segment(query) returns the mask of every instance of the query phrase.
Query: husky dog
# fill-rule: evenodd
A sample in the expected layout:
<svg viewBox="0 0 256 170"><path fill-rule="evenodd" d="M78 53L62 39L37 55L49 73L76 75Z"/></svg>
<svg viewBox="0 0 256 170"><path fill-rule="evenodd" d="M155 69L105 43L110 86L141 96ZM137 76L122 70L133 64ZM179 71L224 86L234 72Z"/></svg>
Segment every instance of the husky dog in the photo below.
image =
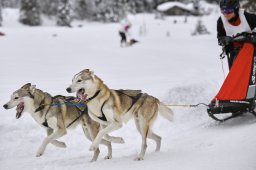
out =
<svg viewBox="0 0 256 170"><path fill-rule="evenodd" d="M41 125L46 128L47 133L47 137L43 141L37 152L36 156L40 157L44 152L48 143L50 143L58 147L65 148L66 144L57 140L59 138L63 136L67 133L67 128L71 128L81 124L83 128L84 133L87 138L92 141L96 136L100 128L100 124L92 120L89 116L87 107L84 102L79 104L84 104L83 106L79 106L68 104L70 105L65 104L67 97L61 96L52 97L47 93L42 91L29 83L23 86L12 94L10 101L3 106L6 109L10 109L17 106L16 111L17 109L16 118L18 119L22 116L23 112L27 112L31 114L35 121ZM106 135L109 141L103 139L99 143L106 145L108 149L108 154L105 159L112 159L112 147L110 141L112 140L118 143L118 138L120 143L122 143L122 138L113 137ZM96 148L91 162L96 161L98 157L99 153L99 148Z"/></svg>
<svg viewBox="0 0 256 170"><path fill-rule="evenodd" d="M153 132L151 128L159 112L163 117L171 121L173 118L173 111L161 103L158 99L145 93L141 93L141 90L134 91L128 90L129 94L126 90L112 90L108 88L98 76L94 75L93 71L88 70L90 69L85 69L80 72L73 77L72 84L66 89L68 93L77 92L78 97L84 100L87 100L87 104L89 111L89 116L94 120L106 126L105 128L100 130L93 142L89 150L93 150L97 149L100 142L103 137L107 134L122 127L122 123L127 121L132 118L134 118L136 126L142 137L142 141L141 150L139 154L134 160L143 160L146 151L147 145L146 138L153 139L156 143L156 151L160 151L161 141L161 137L157 135Z"/></svg>

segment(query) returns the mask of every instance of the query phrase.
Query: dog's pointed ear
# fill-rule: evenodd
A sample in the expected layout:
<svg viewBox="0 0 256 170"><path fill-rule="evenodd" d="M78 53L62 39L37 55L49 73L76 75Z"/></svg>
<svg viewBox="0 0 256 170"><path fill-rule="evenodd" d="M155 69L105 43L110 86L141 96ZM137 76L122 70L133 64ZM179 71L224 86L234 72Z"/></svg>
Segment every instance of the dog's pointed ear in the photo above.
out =
<svg viewBox="0 0 256 170"><path fill-rule="evenodd" d="M31 83L28 83L24 85L20 88L25 89L29 89L31 85Z"/></svg>
<svg viewBox="0 0 256 170"><path fill-rule="evenodd" d="M90 74L93 79L94 80L95 80L95 76L94 71L90 71Z"/></svg>
<svg viewBox="0 0 256 170"><path fill-rule="evenodd" d="M80 72L81 73L90 73L90 70L89 69L85 69Z"/></svg>
<svg viewBox="0 0 256 170"><path fill-rule="evenodd" d="M29 89L30 91L30 92L34 93L36 89L36 85L32 85L32 87L31 85Z"/></svg>

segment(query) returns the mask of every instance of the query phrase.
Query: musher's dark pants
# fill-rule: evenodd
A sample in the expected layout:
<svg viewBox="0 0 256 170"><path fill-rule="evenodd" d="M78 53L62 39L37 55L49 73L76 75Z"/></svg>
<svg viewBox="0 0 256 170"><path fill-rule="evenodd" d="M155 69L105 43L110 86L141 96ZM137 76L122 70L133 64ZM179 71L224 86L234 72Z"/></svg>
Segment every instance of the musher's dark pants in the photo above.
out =
<svg viewBox="0 0 256 170"><path fill-rule="evenodd" d="M127 39L126 38L126 34L123 32L119 31L119 34L121 38L121 44L124 43L126 43Z"/></svg>
<svg viewBox="0 0 256 170"><path fill-rule="evenodd" d="M236 48L238 49L233 49L230 53L229 51L228 60L229 70L230 70L233 64L233 63L237 56L241 48Z"/></svg>

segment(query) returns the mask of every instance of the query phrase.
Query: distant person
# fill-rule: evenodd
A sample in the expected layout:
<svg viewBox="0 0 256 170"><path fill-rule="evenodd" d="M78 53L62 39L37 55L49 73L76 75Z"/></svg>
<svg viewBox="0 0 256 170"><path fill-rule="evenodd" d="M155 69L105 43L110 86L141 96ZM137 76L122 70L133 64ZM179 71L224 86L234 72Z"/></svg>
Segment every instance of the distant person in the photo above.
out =
<svg viewBox="0 0 256 170"><path fill-rule="evenodd" d="M254 14L249 13L242 9L240 9L240 5L239 0L220 0L220 4L221 15L218 20L217 23L217 36L219 45L223 46L225 49L225 51L229 57L228 58L229 69L230 69L233 63L233 62L241 48L243 44L239 43L230 43L231 39L231 37L239 33L247 32L250 33L254 31L252 30L256 31L256 15Z"/></svg>
<svg viewBox="0 0 256 170"><path fill-rule="evenodd" d="M126 18L124 19L120 22L120 25L119 34L121 38L120 45L121 47L126 46L127 46L127 36L128 32L132 25L131 25L130 21Z"/></svg>

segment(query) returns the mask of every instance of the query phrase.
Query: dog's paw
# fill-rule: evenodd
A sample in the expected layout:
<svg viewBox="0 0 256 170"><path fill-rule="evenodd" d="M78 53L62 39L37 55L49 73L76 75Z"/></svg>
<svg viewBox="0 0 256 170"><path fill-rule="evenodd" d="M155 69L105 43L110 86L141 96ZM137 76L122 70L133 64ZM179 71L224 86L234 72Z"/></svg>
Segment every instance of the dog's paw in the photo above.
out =
<svg viewBox="0 0 256 170"><path fill-rule="evenodd" d="M125 142L123 138L120 138L120 139L119 143L122 144L126 143Z"/></svg>
<svg viewBox="0 0 256 170"><path fill-rule="evenodd" d="M144 158L140 156L137 157L133 160L135 161L139 161L144 160Z"/></svg>
<svg viewBox="0 0 256 170"><path fill-rule="evenodd" d="M97 159L94 158L89 161L91 163L96 161Z"/></svg>
<svg viewBox="0 0 256 170"><path fill-rule="evenodd" d="M95 145L91 145L89 149L89 151L94 151L99 147L93 146Z"/></svg>
<svg viewBox="0 0 256 170"><path fill-rule="evenodd" d="M105 160L113 158L112 157L112 155L108 155L104 157Z"/></svg>
<svg viewBox="0 0 256 170"><path fill-rule="evenodd" d="M38 157L42 156L45 150L45 148L44 147L40 147L37 151L36 157Z"/></svg>
<svg viewBox="0 0 256 170"><path fill-rule="evenodd" d="M43 155L43 153L41 152L37 152L36 157L39 157Z"/></svg>

